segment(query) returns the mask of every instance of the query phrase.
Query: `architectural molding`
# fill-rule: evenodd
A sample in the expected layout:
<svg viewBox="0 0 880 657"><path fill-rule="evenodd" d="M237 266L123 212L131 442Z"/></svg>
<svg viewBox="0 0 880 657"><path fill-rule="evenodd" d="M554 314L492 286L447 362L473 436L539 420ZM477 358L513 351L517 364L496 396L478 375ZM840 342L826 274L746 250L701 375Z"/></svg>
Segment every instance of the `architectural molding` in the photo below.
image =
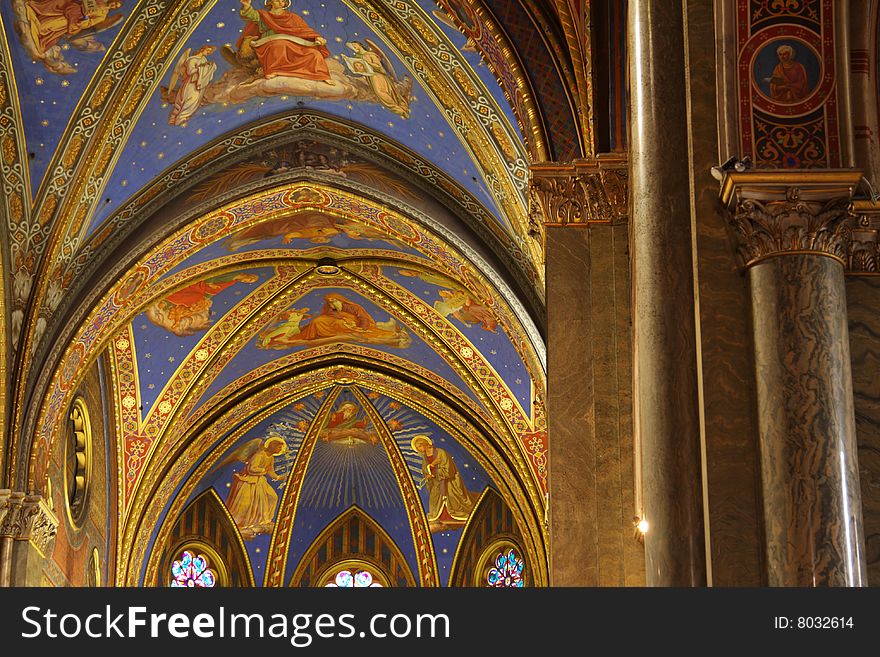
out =
<svg viewBox="0 0 880 657"><path fill-rule="evenodd" d="M51 550L57 530L58 519L43 497L39 495L31 495L2 488L0 492L0 538L10 538L17 541L28 541L44 556L51 554Z"/></svg>
<svg viewBox="0 0 880 657"><path fill-rule="evenodd" d="M743 267L747 268L767 258L781 255L809 253L833 257L847 268L850 258L852 225L855 216L853 210L853 194L861 178L861 172L854 170L827 170L823 171L751 171L727 174L722 184L721 197L729 221L737 237L737 248Z"/></svg>
<svg viewBox="0 0 880 657"><path fill-rule="evenodd" d="M543 226L556 225L582 225L596 223L612 224L625 221L628 214L628 166L625 157L614 156L588 160L578 160L568 163L538 163L531 166L529 195L530 209L530 225L529 234L536 238L543 233Z"/></svg>

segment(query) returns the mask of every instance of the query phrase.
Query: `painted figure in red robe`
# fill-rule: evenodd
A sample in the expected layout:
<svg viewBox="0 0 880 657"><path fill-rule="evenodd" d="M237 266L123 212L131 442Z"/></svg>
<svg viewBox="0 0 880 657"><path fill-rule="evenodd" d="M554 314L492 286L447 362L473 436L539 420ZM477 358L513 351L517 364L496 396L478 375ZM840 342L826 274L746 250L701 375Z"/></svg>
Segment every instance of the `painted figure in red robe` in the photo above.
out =
<svg viewBox="0 0 880 657"><path fill-rule="evenodd" d="M809 90L807 74L804 66L795 60L794 49L789 45L782 45L776 50L780 61L775 68L770 79L771 98L784 102L795 102L805 98Z"/></svg>
<svg viewBox="0 0 880 657"><path fill-rule="evenodd" d="M319 81L334 85L325 59L331 57L326 45L326 39L308 25L301 17L287 9L290 5L290 0L267 0L265 10L255 10L251 5L251 0L240 0L242 5L239 14L247 23L237 45L240 54L245 57L250 48L257 57L265 78L270 79L280 76L287 76Z"/></svg>
<svg viewBox="0 0 880 657"><path fill-rule="evenodd" d="M155 324L162 327L179 336L186 337L210 327L213 296L240 282L251 283L258 281L258 275L246 273L232 273L215 276L189 285L148 306L145 311L147 318Z"/></svg>

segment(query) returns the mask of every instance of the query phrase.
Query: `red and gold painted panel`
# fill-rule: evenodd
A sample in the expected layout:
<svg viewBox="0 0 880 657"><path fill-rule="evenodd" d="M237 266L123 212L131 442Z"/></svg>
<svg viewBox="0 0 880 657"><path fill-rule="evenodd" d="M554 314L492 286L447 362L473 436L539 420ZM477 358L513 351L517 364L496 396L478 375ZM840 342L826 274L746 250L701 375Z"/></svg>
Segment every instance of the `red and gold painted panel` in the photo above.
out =
<svg viewBox="0 0 880 657"><path fill-rule="evenodd" d="M838 125L835 61L834 4L831 0L796 0L785 2L770 0L737 0L737 37L741 156L750 156L757 167L790 168L839 167L841 162L840 137Z"/></svg>

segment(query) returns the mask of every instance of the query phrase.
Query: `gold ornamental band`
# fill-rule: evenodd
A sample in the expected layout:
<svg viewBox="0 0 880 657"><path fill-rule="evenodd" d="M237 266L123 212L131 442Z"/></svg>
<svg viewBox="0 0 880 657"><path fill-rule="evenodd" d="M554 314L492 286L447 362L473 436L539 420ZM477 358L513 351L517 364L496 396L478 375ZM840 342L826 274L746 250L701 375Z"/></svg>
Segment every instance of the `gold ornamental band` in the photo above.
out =
<svg viewBox="0 0 880 657"><path fill-rule="evenodd" d="M795 250L781 250L766 254L748 261L744 267L744 271L767 260L783 256L798 255L811 255L827 257L836 261L846 268L847 264L841 257L821 250L804 250L799 249Z"/></svg>

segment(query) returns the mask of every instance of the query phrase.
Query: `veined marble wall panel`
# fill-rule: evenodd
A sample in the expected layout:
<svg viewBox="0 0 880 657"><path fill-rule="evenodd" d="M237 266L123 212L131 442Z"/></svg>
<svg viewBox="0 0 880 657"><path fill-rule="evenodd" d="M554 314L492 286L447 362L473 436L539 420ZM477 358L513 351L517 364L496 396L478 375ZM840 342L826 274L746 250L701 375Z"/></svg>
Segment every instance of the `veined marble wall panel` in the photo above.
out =
<svg viewBox="0 0 880 657"><path fill-rule="evenodd" d="M715 42L704 37L716 25L712 0L688 0L686 55L690 73L688 95L691 149L692 217L695 224L696 275L699 292L699 316L708 513L707 523L713 586L761 586L764 581L763 546L756 402L748 288L736 260L734 245L717 202L718 186L709 173L711 167L719 163L717 114L725 109L716 105Z"/></svg>
<svg viewBox="0 0 880 657"><path fill-rule="evenodd" d="M880 370L880 286L880 277L865 276L861 277L848 277L846 287L856 426L859 462L859 473L862 496L864 532L869 586L880 586L880 380L877 375Z"/></svg>

